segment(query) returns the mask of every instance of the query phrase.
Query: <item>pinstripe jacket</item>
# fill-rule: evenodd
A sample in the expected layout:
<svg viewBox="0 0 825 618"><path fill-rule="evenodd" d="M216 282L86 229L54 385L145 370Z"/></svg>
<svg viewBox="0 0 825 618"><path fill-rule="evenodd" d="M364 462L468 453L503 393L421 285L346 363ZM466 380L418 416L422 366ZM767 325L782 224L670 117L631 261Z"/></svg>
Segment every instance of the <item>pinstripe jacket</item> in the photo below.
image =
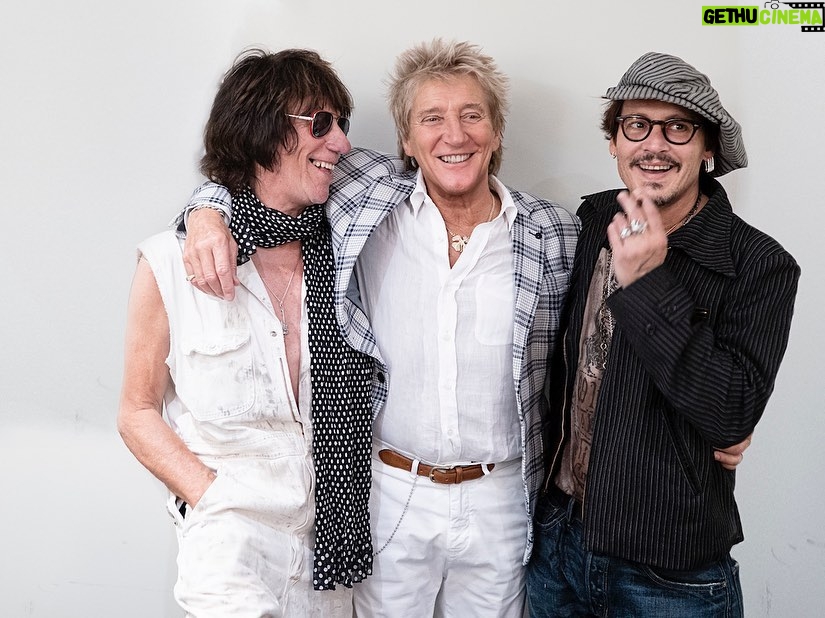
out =
<svg viewBox="0 0 825 618"><path fill-rule="evenodd" d="M713 458L713 448L734 445L752 433L767 404L787 344L799 274L797 263L777 242L735 216L721 184L707 177L701 190L711 199L690 223L669 236L670 247L664 264L624 289L617 291L607 300L616 324L595 412L590 460L583 507L585 544L591 550L666 569L694 569L718 559L744 538L734 495L735 473L722 468ZM550 444L561 445L569 432L569 407L579 351L579 341L588 289L599 251L606 243L606 228L618 208L615 190L587 196L578 212L583 225L575 262L569 298L563 321L563 345L559 345L548 383L551 418L564 420L551 424ZM560 457L554 457L553 473Z"/></svg>
<svg viewBox="0 0 825 618"><path fill-rule="evenodd" d="M512 231L515 295L512 375L521 429L523 455L522 472L526 513L530 521L525 553L525 564L532 549L532 519L545 468L542 425L545 420L546 404L543 393L548 356L556 343L561 310L569 284L579 226L577 218L559 206L521 192L510 190L517 209ZM327 206L335 258L335 281L334 298L336 314L343 335L348 344L374 358L373 399L374 417L380 414L392 382L367 316L362 309L357 286L353 273L357 259L369 236L390 213L410 196L415 186L415 173L403 173L400 159L365 149L354 149L336 165ZM208 183L194 194L189 206L205 202L224 206L228 211L229 195L222 187Z"/></svg>

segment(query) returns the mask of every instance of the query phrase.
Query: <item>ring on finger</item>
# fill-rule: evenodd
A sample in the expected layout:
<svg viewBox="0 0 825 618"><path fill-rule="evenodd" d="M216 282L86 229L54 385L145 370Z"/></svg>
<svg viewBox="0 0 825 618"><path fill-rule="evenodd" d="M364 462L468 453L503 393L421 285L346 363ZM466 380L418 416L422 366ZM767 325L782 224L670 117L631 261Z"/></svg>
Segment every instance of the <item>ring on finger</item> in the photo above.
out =
<svg viewBox="0 0 825 618"><path fill-rule="evenodd" d="M643 234L647 227L647 222L644 220L640 220L634 219L630 221L630 232L634 234Z"/></svg>
<svg viewBox="0 0 825 618"><path fill-rule="evenodd" d="M190 274L186 276L186 281L189 282L190 282L195 279L196 275L192 274Z"/></svg>
<svg viewBox="0 0 825 618"><path fill-rule="evenodd" d="M632 229L628 226L626 226L621 229L620 234L620 239L623 240L627 239L627 238L633 234Z"/></svg>

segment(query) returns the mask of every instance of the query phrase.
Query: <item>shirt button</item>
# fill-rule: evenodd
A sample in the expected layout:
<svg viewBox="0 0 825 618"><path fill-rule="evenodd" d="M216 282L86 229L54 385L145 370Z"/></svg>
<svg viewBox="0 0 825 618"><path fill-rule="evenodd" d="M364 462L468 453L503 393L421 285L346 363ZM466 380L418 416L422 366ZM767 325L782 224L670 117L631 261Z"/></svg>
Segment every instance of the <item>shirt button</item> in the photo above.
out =
<svg viewBox="0 0 825 618"><path fill-rule="evenodd" d="M656 329L654 325L652 324L647 324L645 328L645 330L646 334L651 336L655 333Z"/></svg>
<svg viewBox="0 0 825 618"><path fill-rule="evenodd" d="M383 372L378 372L376 375L376 380L377 378L378 382L383 384L385 381L385 376Z"/></svg>

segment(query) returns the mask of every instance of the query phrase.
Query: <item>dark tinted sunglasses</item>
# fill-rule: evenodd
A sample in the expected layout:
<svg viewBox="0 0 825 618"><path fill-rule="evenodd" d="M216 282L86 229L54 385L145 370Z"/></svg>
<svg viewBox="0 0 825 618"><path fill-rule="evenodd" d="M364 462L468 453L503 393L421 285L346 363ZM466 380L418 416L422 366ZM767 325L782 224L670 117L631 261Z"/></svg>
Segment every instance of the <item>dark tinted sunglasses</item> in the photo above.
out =
<svg viewBox="0 0 825 618"><path fill-rule="evenodd" d="M331 129L335 121L346 136L350 127L350 122L349 118L339 116L337 117L330 112L326 111L318 111L310 116L287 114L285 116L311 122L311 132L314 138L320 138L326 135Z"/></svg>

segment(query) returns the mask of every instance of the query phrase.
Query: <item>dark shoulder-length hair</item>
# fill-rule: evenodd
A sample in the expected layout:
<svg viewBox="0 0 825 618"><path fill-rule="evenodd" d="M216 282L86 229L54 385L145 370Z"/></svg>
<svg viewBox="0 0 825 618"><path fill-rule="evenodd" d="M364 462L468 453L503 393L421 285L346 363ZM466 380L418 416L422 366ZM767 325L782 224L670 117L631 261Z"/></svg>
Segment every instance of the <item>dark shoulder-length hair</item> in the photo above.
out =
<svg viewBox="0 0 825 618"><path fill-rule="evenodd" d="M240 54L222 80L204 130L205 153L201 160L200 171L212 181L224 185L234 192L250 184L255 176L256 164L271 171L279 166L281 147L288 153L297 146L298 136L292 121L286 114L309 115L323 108L329 108L340 116L350 117L353 106L352 96L330 64L313 51L304 49L288 49L273 54L260 49L251 49Z"/></svg>

